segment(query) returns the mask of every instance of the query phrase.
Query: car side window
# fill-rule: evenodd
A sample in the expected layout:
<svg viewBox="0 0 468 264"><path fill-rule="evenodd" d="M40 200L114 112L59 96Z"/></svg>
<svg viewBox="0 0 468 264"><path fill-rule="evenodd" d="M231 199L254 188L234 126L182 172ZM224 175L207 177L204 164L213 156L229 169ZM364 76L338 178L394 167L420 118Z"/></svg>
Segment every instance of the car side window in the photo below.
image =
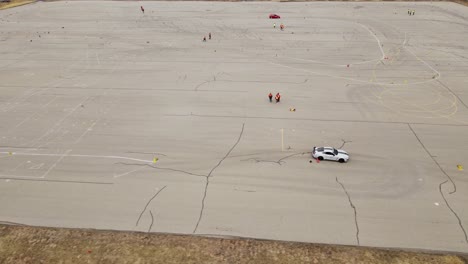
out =
<svg viewBox="0 0 468 264"><path fill-rule="evenodd" d="M325 152L325 154L334 156L334 154L330 152Z"/></svg>

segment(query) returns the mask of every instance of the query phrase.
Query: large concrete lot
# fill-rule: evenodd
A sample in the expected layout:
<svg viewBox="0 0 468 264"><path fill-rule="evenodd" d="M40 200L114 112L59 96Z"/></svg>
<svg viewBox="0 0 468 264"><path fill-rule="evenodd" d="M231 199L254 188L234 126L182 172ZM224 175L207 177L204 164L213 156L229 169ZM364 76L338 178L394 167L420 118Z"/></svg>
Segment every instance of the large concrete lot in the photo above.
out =
<svg viewBox="0 0 468 264"><path fill-rule="evenodd" d="M357 245L429 249L468 252L468 172L457 169L457 165L468 165L468 7L450 3L262 3L61 1L33 4L0 12L0 221L31 225L204 234ZM309 153L314 145L343 146L351 155L350 163L311 162ZM268 103L268 92L283 94L281 104ZM276 29L267 17L272 11L283 16ZM201 39L211 31L213 38L204 43ZM414 16L407 16L408 8L417 11ZM287 26L284 32L277 28L281 22Z"/></svg>

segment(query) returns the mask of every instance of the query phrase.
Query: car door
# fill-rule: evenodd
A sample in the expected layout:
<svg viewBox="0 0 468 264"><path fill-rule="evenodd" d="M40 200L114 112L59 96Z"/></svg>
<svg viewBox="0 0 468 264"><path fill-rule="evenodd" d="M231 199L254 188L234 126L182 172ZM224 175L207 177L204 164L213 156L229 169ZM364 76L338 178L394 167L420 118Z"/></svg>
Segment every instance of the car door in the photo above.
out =
<svg viewBox="0 0 468 264"><path fill-rule="evenodd" d="M324 159L329 160L336 160L336 158L334 154L331 152L328 151L324 152Z"/></svg>

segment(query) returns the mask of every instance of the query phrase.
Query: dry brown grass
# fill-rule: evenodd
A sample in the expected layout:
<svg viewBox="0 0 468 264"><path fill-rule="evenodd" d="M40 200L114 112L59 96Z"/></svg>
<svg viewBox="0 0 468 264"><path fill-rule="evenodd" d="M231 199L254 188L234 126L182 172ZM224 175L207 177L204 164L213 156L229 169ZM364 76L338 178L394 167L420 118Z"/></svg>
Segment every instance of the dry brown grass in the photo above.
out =
<svg viewBox="0 0 468 264"><path fill-rule="evenodd" d="M232 239L210 238L195 236L103 231L70 229L46 228L0 225L0 263L12 263L16 264L29 263L162 263L240 263L259 264L294 263L367 264L372 263L391 264L467 264L466 259L461 256L450 254L434 254L359 247L325 245L246 239Z"/></svg>
<svg viewBox="0 0 468 264"><path fill-rule="evenodd" d="M11 0L8 2L0 2L0 10L4 9L11 8L27 4L35 2L37 0Z"/></svg>

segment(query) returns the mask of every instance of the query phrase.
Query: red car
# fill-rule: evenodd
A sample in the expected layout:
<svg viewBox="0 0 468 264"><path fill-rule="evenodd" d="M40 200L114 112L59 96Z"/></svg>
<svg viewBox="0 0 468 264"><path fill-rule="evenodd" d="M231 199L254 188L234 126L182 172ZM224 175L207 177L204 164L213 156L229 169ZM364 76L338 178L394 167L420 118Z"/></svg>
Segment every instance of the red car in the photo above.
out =
<svg viewBox="0 0 468 264"><path fill-rule="evenodd" d="M281 17L279 15L275 14L270 14L269 17L271 19L280 19Z"/></svg>

